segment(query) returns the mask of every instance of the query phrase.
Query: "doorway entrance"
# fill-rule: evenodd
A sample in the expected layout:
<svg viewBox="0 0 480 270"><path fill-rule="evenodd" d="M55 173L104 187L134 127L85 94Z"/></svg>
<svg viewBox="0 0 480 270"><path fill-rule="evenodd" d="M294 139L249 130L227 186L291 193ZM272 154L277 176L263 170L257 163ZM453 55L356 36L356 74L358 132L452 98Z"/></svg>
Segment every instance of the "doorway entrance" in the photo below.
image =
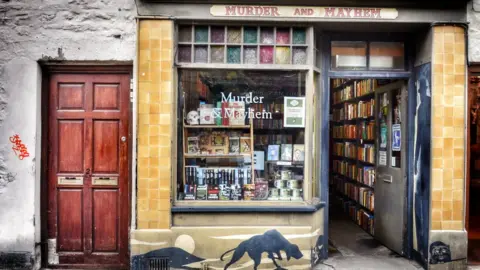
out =
<svg viewBox="0 0 480 270"><path fill-rule="evenodd" d="M93 74L81 73L69 74L55 73L49 77L49 101L47 138L48 166L46 203L48 207L46 241L48 245L47 257L48 267L55 268L100 268L127 269L129 264L128 245L128 232L130 212L129 185L129 110L130 74Z"/></svg>
<svg viewBox="0 0 480 270"><path fill-rule="evenodd" d="M340 253L344 250L369 254L369 249L373 255L379 247L387 248L397 254L405 256L405 249L407 238L407 179L406 175L407 99L407 81L402 79L386 79L364 78L360 79L344 78L330 79L330 113L331 117L330 132L330 210L330 245ZM362 234L353 233L351 221L366 232Z"/></svg>

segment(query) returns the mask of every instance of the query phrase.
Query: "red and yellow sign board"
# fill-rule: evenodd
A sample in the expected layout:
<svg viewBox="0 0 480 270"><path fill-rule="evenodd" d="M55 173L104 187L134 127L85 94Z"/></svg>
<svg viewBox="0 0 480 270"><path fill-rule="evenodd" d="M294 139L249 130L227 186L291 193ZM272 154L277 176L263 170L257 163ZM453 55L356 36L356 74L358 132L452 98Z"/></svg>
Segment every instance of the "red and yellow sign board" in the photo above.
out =
<svg viewBox="0 0 480 270"><path fill-rule="evenodd" d="M210 10L211 16L234 17L276 17L280 18L284 17L315 18L338 19L371 19L390 20L398 18L398 11L393 8L375 8L353 7L306 7L284 6L271 6L249 5L213 5Z"/></svg>

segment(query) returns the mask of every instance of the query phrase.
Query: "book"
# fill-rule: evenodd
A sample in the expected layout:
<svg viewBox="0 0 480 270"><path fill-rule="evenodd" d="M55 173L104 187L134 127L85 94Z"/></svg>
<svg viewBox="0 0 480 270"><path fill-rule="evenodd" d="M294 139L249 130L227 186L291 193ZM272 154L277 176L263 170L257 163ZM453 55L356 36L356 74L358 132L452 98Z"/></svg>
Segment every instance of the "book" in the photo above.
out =
<svg viewBox="0 0 480 270"><path fill-rule="evenodd" d="M211 125L215 124L215 119L213 109L214 111L213 105L211 104L202 104L199 109L200 119L200 124L207 125Z"/></svg>
<svg viewBox="0 0 480 270"><path fill-rule="evenodd" d="M219 126L223 125L222 124L222 102L217 102L216 104L216 108L214 108L215 124Z"/></svg>
<svg viewBox="0 0 480 270"><path fill-rule="evenodd" d="M229 125L229 120L227 112L228 110L228 103L226 102L222 102L221 105L222 122L222 125L227 126Z"/></svg>
<svg viewBox="0 0 480 270"><path fill-rule="evenodd" d="M228 106L229 108L229 125L234 126L238 126L245 125L245 103L243 102L229 102Z"/></svg>
<svg viewBox="0 0 480 270"><path fill-rule="evenodd" d="M240 137L229 137L229 153L232 154L236 154L240 153Z"/></svg>
<svg viewBox="0 0 480 270"><path fill-rule="evenodd" d="M280 145L268 145L268 149L267 160L270 161L278 161L279 159Z"/></svg>
<svg viewBox="0 0 480 270"><path fill-rule="evenodd" d="M251 153L251 144L250 137L240 137L240 153Z"/></svg>
<svg viewBox="0 0 480 270"><path fill-rule="evenodd" d="M291 161L292 159L292 144L282 144L281 147L281 160L284 161Z"/></svg>
<svg viewBox="0 0 480 270"><path fill-rule="evenodd" d="M207 198L207 185L199 185L197 186L196 199L199 200L206 200Z"/></svg>
<svg viewBox="0 0 480 270"><path fill-rule="evenodd" d="M305 148L304 144L294 144L293 147L293 161L304 161L305 159Z"/></svg>
<svg viewBox="0 0 480 270"><path fill-rule="evenodd" d="M193 137L188 137L187 140L187 153L190 154L199 154L200 152L199 141L199 137L195 137L197 136Z"/></svg>
<svg viewBox="0 0 480 270"><path fill-rule="evenodd" d="M256 200L266 200L268 197L268 182L266 181L262 181L259 179L255 181L255 185L254 198Z"/></svg>
<svg viewBox="0 0 480 270"><path fill-rule="evenodd" d="M243 190L243 196L244 200L253 200L255 197L255 184L245 184Z"/></svg>

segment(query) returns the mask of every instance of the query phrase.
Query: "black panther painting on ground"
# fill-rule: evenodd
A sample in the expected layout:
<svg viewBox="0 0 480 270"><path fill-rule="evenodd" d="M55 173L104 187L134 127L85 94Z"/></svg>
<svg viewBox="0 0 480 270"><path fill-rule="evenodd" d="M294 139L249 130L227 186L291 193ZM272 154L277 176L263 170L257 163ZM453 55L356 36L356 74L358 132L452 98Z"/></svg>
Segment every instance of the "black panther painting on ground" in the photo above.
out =
<svg viewBox="0 0 480 270"><path fill-rule="evenodd" d="M236 248L226 251L220 258L223 262L223 257L230 252L234 251L231 261L225 265L225 270L233 264L242 258L242 257L246 252L254 262L254 270L260 265L263 252L268 252L268 256L273 262L278 270L284 269L277 264L276 260L283 260L280 251L284 251L289 261L291 257L298 259L302 258L303 256L297 245L291 243L276 230L270 230L261 235L252 236L251 238L240 243Z"/></svg>
<svg viewBox="0 0 480 270"><path fill-rule="evenodd" d="M435 241L437 242L433 242L430 246L430 264L437 264L442 263L451 262L451 254L450 247L444 243L440 241Z"/></svg>

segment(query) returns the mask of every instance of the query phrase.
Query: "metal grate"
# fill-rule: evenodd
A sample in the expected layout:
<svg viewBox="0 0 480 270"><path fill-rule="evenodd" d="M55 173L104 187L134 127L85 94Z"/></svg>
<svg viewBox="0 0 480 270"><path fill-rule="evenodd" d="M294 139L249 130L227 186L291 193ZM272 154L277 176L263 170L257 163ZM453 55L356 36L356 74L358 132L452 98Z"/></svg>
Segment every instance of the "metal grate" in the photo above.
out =
<svg viewBox="0 0 480 270"><path fill-rule="evenodd" d="M148 267L148 270L168 270L170 269L169 262L169 258L167 257L160 257L156 258L149 258L147 263Z"/></svg>

